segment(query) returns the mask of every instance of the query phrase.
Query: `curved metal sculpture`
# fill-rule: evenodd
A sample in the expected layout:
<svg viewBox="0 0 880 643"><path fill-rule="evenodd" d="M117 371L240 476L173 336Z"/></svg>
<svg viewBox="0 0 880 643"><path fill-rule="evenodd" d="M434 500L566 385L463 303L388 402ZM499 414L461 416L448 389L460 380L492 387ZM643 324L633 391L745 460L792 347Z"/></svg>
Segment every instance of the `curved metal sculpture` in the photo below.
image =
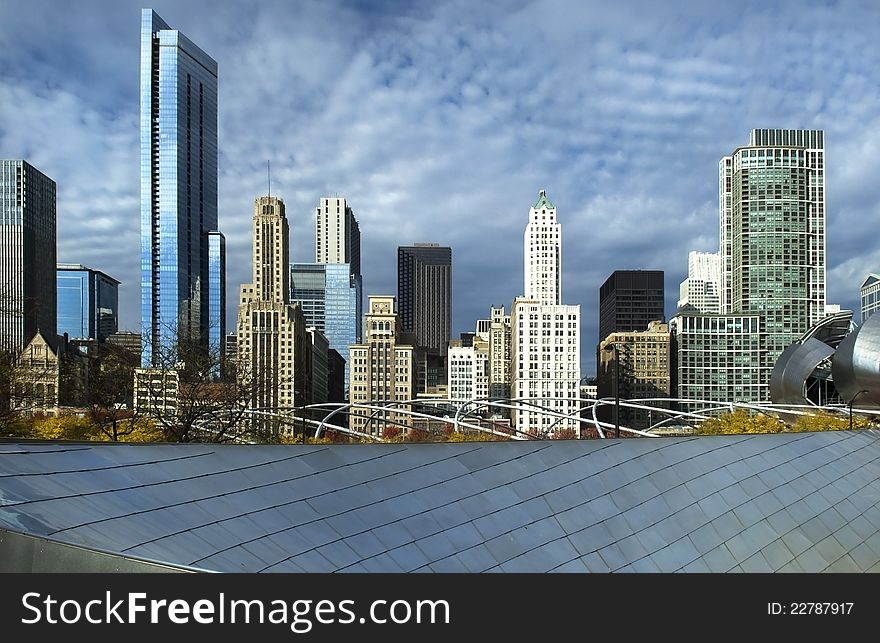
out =
<svg viewBox="0 0 880 643"><path fill-rule="evenodd" d="M812 336L801 344L793 344L785 349L774 366L770 380L770 395L774 403L791 404L802 404L805 400L805 389L807 381L822 362L835 354L835 349Z"/></svg>
<svg viewBox="0 0 880 643"><path fill-rule="evenodd" d="M857 401L860 405L880 406L880 315L873 315L866 320L858 330L848 335L840 344L835 354L832 367L832 374L838 391L844 401L850 403Z"/></svg>

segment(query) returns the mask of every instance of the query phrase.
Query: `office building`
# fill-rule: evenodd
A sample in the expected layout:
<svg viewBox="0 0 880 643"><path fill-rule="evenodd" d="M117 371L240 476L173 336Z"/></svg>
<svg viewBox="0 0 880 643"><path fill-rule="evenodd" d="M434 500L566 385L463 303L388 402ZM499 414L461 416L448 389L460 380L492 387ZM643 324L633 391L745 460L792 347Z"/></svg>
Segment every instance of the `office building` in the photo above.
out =
<svg viewBox="0 0 880 643"><path fill-rule="evenodd" d="M599 340L603 339L613 332L624 331L640 331L646 329L651 321L665 321L664 288L664 272L659 270L617 270L612 273L600 288L599 299Z"/></svg>
<svg viewBox="0 0 880 643"><path fill-rule="evenodd" d="M118 330L118 287L120 282L101 271L91 269L80 264L58 263L56 276L57 282L57 333L77 340L90 339L102 342Z"/></svg>
<svg viewBox="0 0 880 643"><path fill-rule="evenodd" d="M520 405L513 415L513 424L518 435L573 437L579 435L578 404L580 376L580 305L561 305L562 296L559 276L561 272L561 227L556 219L556 209L541 189L537 202L531 207L524 242L524 254L527 262L534 256L535 266L525 265L526 285L538 298L519 297L514 300L511 317L512 351L512 396ZM547 235L547 246L559 249L554 251L533 250L531 246L542 247L535 239L534 234ZM541 407L550 413L532 410L531 406ZM503 320L503 310L494 316Z"/></svg>
<svg viewBox="0 0 880 643"><path fill-rule="evenodd" d="M435 243L417 243L411 246L398 247L397 259L398 289L398 308L403 331L415 335L417 345L425 350L428 354L445 356L451 332L452 288L452 253L450 247L442 247Z"/></svg>
<svg viewBox="0 0 880 643"><path fill-rule="evenodd" d="M793 343L809 328L825 316L826 296L825 185L824 178L824 133L820 130L754 129L751 133L749 144L722 158L719 164L719 196L721 260L726 282L722 294L722 312L726 314L762 314L766 352L761 363L765 383L775 362L784 349Z"/></svg>
<svg viewBox="0 0 880 643"><path fill-rule="evenodd" d="M489 343L482 338L476 337L471 345L466 345L460 340L451 340L447 355L448 365L447 369L449 380L447 391L448 399L452 402L464 403L475 400L484 401L489 397ZM479 412L484 414L491 410L487 407L481 407L467 406L465 410L477 408Z"/></svg>
<svg viewBox="0 0 880 643"><path fill-rule="evenodd" d="M295 263L290 266L290 299L301 306L307 325L317 328L326 336L330 349L335 350L341 355L347 356L349 347L362 342L361 304L362 300L362 276L352 272L351 264L345 263L334 264L304 263ZM344 370L346 384L349 380L347 361Z"/></svg>
<svg viewBox="0 0 880 643"><path fill-rule="evenodd" d="M491 306L489 318L477 320L475 337L488 343L488 395L491 400L506 400L510 398L511 382L511 356L512 344L511 321L510 315L506 315L503 306ZM506 415L507 411L498 408L495 412Z"/></svg>
<svg viewBox="0 0 880 643"><path fill-rule="evenodd" d="M625 400L639 400L644 404L660 408L669 408L669 401L652 403L644 401L653 398L668 398L672 397L671 348L669 325L655 320L643 331L613 332L599 343L597 371L596 392L599 398L619 398ZM621 425L640 430L650 427L654 422L667 417L644 410L625 407L621 408L619 420ZM602 415L608 417L607 411Z"/></svg>
<svg viewBox="0 0 880 643"><path fill-rule="evenodd" d="M871 272L864 280L860 288L861 312L861 322L863 323L875 312L880 308L880 275Z"/></svg>
<svg viewBox="0 0 880 643"><path fill-rule="evenodd" d="M218 279L211 276L211 232L218 231L217 194L218 171L217 104L217 63L179 31L172 28L150 9L143 9L141 23L140 91L141 207L141 308L142 330L145 336L141 365L147 367L175 361L176 346L184 342L208 350L212 327L215 339L222 326L220 320L211 318L211 284Z"/></svg>
<svg viewBox="0 0 880 643"><path fill-rule="evenodd" d="M541 189L538 200L530 210L530 215L524 234L524 298L548 305L557 305L561 303L561 225L556 219L556 209L546 196L546 192Z"/></svg>
<svg viewBox="0 0 880 643"><path fill-rule="evenodd" d="M688 257L688 276L680 285L680 297L678 303L678 308L690 306L703 313L721 313L721 295L722 281L721 258L720 253L712 253L691 251Z"/></svg>
<svg viewBox="0 0 880 643"><path fill-rule="evenodd" d="M54 346L56 335L56 183L24 160L0 160L0 350L18 355L39 330L50 344Z"/></svg>
<svg viewBox="0 0 880 643"><path fill-rule="evenodd" d="M679 311L669 323L676 357L676 375L677 397L686 399L725 402L753 402L767 399L767 382L763 378L763 371L756 367L766 350L762 316L757 314L743 315L709 315L693 311ZM684 405L685 410L699 410L706 405Z"/></svg>
<svg viewBox="0 0 880 643"><path fill-rule="evenodd" d="M214 363L219 365L225 353L226 323L226 243L225 236L219 231L208 232L209 268L208 273L209 307L208 347ZM219 376L219 368L215 368L214 377Z"/></svg>
<svg viewBox="0 0 880 643"><path fill-rule="evenodd" d="M250 381L252 393L251 407L275 412L304 404L308 396L309 379L308 366L312 349L306 331L306 323L300 306L289 302L289 265L288 224L283 200L268 196L255 199L253 222L253 283L242 285L237 324L237 353L238 377Z"/></svg>
<svg viewBox="0 0 880 643"><path fill-rule="evenodd" d="M413 346L403 334L399 318L394 308L394 296L370 295L369 300L369 311L365 318L365 342L350 347L350 401L353 405L350 412L349 427L354 430L383 437L387 429L396 434L406 431L412 425L410 416L396 412L397 409L407 410L411 407L406 402L415 398L414 375L415 367ZM365 405L380 406L385 408L371 408Z"/></svg>
<svg viewBox="0 0 880 643"><path fill-rule="evenodd" d="M315 249L315 262L321 264L349 264L352 275L361 275L360 248L360 233L359 224L345 198L337 197L322 197L316 210Z"/></svg>

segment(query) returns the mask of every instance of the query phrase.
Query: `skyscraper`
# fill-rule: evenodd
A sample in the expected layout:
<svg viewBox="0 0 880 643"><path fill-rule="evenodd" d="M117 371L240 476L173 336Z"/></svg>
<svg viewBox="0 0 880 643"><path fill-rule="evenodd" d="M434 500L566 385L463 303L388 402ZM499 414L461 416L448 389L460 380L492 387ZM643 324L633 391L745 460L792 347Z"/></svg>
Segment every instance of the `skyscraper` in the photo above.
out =
<svg viewBox="0 0 880 643"><path fill-rule="evenodd" d="M225 353L226 325L226 240L224 234L218 231L212 231L208 233L209 270L208 274L209 308L208 348L212 356L216 356L214 372L215 377L220 375L219 365Z"/></svg>
<svg viewBox="0 0 880 643"><path fill-rule="evenodd" d="M293 263L290 268L291 301L300 304L308 326L314 326L325 335L329 343L329 348L348 358L348 347L362 342L362 325L360 304L362 300L362 284L361 275L352 274L350 264ZM349 367L346 360L344 369L346 389L349 379Z"/></svg>
<svg viewBox="0 0 880 643"><path fill-rule="evenodd" d="M860 289L861 311L861 323L866 320L880 308L880 274L870 273L862 283Z"/></svg>
<svg viewBox="0 0 880 643"><path fill-rule="evenodd" d="M324 197L319 200L319 205L316 209L316 248L315 259L316 263L335 264L350 264L351 273L355 275L361 275L360 250L360 233L359 224L345 198L339 197Z"/></svg>
<svg viewBox="0 0 880 643"><path fill-rule="evenodd" d="M305 401L309 385L307 369L312 349L307 337L305 320L300 306L289 303L289 261L288 228L284 203L280 198L267 196L255 199L253 222L253 284L242 284L237 324L237 360L240 378L247 378L251 383L252 396L251 405L255 408L274 410L302 405Z"/></svg>
<svg viewBox="0 0 880 643"><path fill-rule="evenodd" d="M540 190L539 199L531 209L524 235L524 295L526 299L538 301L542 304L552 305L561 303L561 226L556 219L556 210L552 203L547 199L545 191Z"/></svg>
<svg viewBox="0 0 880 643"><path fill-rule="evenodd" d="M0 165L0 350L7 350L16 354L22 350L39 329L47 340L54 345L56 334L56 183L24 160L1 160Z"/></svg>
<svg viewBox="0 0 880 643"><path fill-rule="evenodd" d="M179 31L172 29L152 9L142 9L141 29L140 105L141 109L141 305L142 330L145 338L142 360L144 367L152 365L179 341L193 342L207 349L211 327L220 328L220 320L210 318L209 233L218 229L217 198L217 63Z"/></svg>
<svg viewBox="0 0 880 643"><path fill-rule="evenodd" d="M524 403L514 414L514 425L518 433L544 437L550 435L576 435L578 430L578 398L580 378L580 305L561 305L561 227L556 220L555 207L541 190L537 201L530 210L524 241L524 269L526 290L536 297L519 297L514 300L511 317L512 345L512 397Z"/></svg>
<svg viewBox="0 0 880 643"><path fill-rule="evenodd" d="M691 251L688 257L688 276L680 285L680 295L678 309L688 305L703 313L720 313L721 307L722 274L720 253L712 253Z"/></svg>
<svg viewBox="0 0 880 643"><path fill-rule="evenodd" d="M624 331L644 331L651 321L665 321L664 290L664 272L659 270L617 270L612 273L601 287L599 295L599 340L601 341L613 332Z"/></svg>
<svg viewBox="0 0 880 643"><path fill-rule="evenodd" d="M451 332L452 284L452 253L450 247L442 247L435 243L417 243L412 246L398 246L398 305L401 325L404 332L415 334L417 345L433 355L445 356Z"/></svg>
<svg viewBox="0 0 880 643"><path fill-rule="evenodd" d="M766 371L761 382L768 382L769 371L783 350L825 315L826 295L825 185L824 178L824 132L819 130L754 129L751 133L749 144L722 158L719 164L719 196L721 260L726 282L722 292L722 313L762 314L766 351L762 366Z"/></svg>
<svg viewBox="0 0 880 643"><path fill-rule="evenodd" d="M102 272L78 264L57 263L57 331L59 335L67 334L70 339L91 339L103 342L112 334L118 331L118 286L120 282Z"/></svg>

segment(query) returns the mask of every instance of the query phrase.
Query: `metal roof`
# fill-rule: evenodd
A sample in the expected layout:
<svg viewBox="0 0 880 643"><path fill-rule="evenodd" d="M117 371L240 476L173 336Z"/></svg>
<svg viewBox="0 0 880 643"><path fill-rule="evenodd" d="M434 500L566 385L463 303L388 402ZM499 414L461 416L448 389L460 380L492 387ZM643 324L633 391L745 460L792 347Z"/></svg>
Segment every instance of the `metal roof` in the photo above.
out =
<svg viewBox="0 0 880 643"><path fill-rule="evenodd" d="M781 571L880 571L880 430L615 440L533 441L481 443L249 446L193 444L136 445L35 443L0 443L0 568L2 564L4 530L129 557L206 570L260 572L434 572Z"/></svg>

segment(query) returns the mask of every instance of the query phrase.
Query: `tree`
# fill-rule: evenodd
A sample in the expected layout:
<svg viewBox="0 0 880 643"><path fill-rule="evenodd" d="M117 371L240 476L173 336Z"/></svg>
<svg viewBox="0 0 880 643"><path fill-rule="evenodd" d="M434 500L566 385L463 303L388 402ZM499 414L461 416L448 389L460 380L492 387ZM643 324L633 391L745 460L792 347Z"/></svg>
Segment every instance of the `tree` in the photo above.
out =
<svg viewBox="0 0 880 643"><path fill-rule="evenodd" d="M91 346L89 357L89 381L86 395L90 419L106 437L113 441L119 441L122 437L132 434L138 426L134 421L122 422L131 419L135 416L134 410L130 408L133 402L134 372L138 365L138 356L124 347L108 343Z"/></svg>
<svg viewBox="0 0 880 643"><path fill-rule="evenodd" d="M743 409L738 410L705 420L697 429L697 434L713 435L726 434L777 433L786 430L787 426L783 421L773 416L761 413L753 414Z"/></svg>

